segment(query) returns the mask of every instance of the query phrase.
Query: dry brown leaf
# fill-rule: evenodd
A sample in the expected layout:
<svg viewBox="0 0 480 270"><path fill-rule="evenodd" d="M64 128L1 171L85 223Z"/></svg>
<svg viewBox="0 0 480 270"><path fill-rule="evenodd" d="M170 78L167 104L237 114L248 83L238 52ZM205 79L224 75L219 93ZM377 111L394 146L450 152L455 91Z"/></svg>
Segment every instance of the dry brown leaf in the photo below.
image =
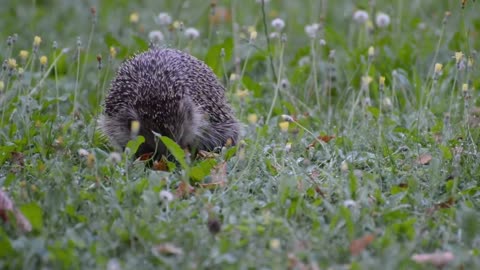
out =
<svg viewBox="0 0 480 270"><path fill-rule="evenodd" d="M145 161L151 159L154 153L152 152L148 153L145 153L141 155L137 158L137 161Z"/></svg>
<svg viewBox="0 0 480 270"><path fill-rule="evenodd" d="M160 244L153 247L152 248L152 252L155 254L172 255L176 255L178 256L183 254L183 250L180 248L170 243L163 243L165 244Z"/></svg>
<svg viewBox="0 0 480 270"><path fill-rule="evenodd" d="M425 253L419 254L415 254L410 258L414 261L418 263L428 263L432 264L437 267L443 267L455 258L454 254L448 251L446 252Z"/></svg>
<svg viewBox="0 0 480 270"><path fill-rule="evenodd" d="M30 223L26 217L16 208L13 202L9 197L7 193L0 189L0 217L6 222L10 221L9 220L8 216L8 212L14 213L13 214L16 220L17 226L24 232L29 232L33 229Z"/></svg>
<svg viewBox="0 0 480 270"><path fill-rule="evenodd" d="M179 198L184 198L191 194L195 192L195 189L189 184L185 182L181 182L177 188L176 192L176 196Z"/></svg>
<svg viewBox="0 0 480 270"><path fill-rule="evenodd" d="M455 203L455 199L452 197L450 197L447 201L436 204L432 207L427 209L427 214L430 215L434 213L436 211L440 209L444 209L452 207Z"/></svg>
<svg viewBox="0 0 480 270"><path fill-rule="evenodd" d="M432 159L432 156L430 154L426 153L424 154L422 154L417 158L416 163L422 165L428 165Z"/></svg>
<svg viewBox="0 0 480 270"><path fill-rule="evenodd" d="M317 137L316 140L312 141L307 147L307 149L315 147L315 146L318 142L318 140L322 141L326 143L327 143L333 139L337 138L336 137L336 135L321 135Z"/></svg>
<svg viewBox="0 0 480 270"><path fill-rule="evenodd" d="M350 245L350 250L351 254L355 256L360 254L375 238L375 235L371 234L366 234L368 235L365 235L360 238L353 240Z"/></svg>
<svg viewBox="0 0 480 270"><path fill-rule="evenodd" d="M167 160L164 158L160 159L162 160L155 161L153 162L152 169L158 171L164 171L168 172L169 170Z"/></svg>

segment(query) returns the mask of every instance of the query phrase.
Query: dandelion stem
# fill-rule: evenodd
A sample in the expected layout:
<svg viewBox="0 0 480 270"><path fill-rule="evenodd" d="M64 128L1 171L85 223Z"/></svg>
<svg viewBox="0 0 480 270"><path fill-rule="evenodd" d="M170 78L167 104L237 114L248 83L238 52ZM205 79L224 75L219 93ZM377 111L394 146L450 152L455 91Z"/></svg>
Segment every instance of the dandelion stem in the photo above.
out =
<svg viewBox="0 0 480 270"><path fill-rule="evenodd" d="M274 81L278 81L277 75L276 74L274 65L273 60L273 56L272 56L270 43L268 29L266 18L265 5L265 0L262 0L261 3L262 16L264 28L264 32L267 45L267 50L270 64L273 76Z"/></svg>

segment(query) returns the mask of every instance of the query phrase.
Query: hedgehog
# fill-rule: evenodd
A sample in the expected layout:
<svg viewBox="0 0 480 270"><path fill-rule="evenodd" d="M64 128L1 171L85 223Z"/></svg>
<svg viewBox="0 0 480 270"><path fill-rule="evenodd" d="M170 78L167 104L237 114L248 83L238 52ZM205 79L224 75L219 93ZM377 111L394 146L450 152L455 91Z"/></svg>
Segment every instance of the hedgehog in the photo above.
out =
<svg viewBox="0 0 480 270"><path fill-rule="evenodd" d="M142 135L145 139L136 152L136 157L153 152L155 157L168 156L168 151L155 134L169 137L181 147L194 152L201 150L212 151L226 145L235 145L238 140L240 127L231 107L225 98L225 89L211 69L206 64L189 54L175 49L161 48L152 48L142 53L138 54L121 64L112 82L104 103L104 111L101 117L100 124L101 128L113 145L125 149L127 142L132 139L134 135L131 130L132 122L137 120L140 125L137 135Z"/></svg>

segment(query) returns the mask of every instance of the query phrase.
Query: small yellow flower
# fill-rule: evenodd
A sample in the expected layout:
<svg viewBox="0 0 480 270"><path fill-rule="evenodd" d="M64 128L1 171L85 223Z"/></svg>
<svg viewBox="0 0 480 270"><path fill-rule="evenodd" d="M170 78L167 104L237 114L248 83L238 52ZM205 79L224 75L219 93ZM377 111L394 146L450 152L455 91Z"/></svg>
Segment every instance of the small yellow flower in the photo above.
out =
<svg viewBox="0 0 480 270"><path fill-rule="evenodd" d="M279 126L282 132L287 132L289 127L289 122L287 121L283 121L279 123Z"/></svg>
<svg viewBox="0 0 480 270"><path fill-rule="evenodd" d="M370 20L367 20L366 24L367 28L369 31L373 30L374 26L373 21L369 19Z"/></svg>
<svg viewBox="0 0 480 270"><path fill-rule="evenodd" d="M379 84L382 86L386 85L385 84L385 77L384 76L380 76L379 80Z"/></svg>
<svg viewBox="0 0 480 270"><path fill-rule="evenodd" d="M28 58L29 54L30 53L26 50L22 50L19 52L19 56L22 60L26 60Z"/></svg>
<svg viewBox="0 0 480 270"><path fill-rule="evenodd" d="M175 20L177 21L174 21L172 25L174 29L177 29L181 27L183 23L181 21Z"/></svg>
<svg viewBox="0 0 480 270"><path fill-rule="evenodd" d="M347 162L346 161L342 161L340 165L340 170L343 172L345 172L349 170L349 167Z"/></svg>
<svg viewBox="0 0 480 270"><path fill-rule="evenodd" d="M95 162L95 158L94 154L90 153L89 153L87 157L87 165L90 169L91 168L94 166Z"/></svg>
<svg viewBox="0 0 480 270"><path fill-rule="evenodd" d="M138 23L139 19L139 14L136 12L132 12L134 13L131 13L129 17L129 21L132 23Z"/></svg>
<svg viewBox="0 0 480 270"><path fill-rule="evenodd" d="M234 81L238 79L238 77L236 73L231 73L230 77L230 81Z"/></svg>
<svg viewBox="0 0 480 270"><path fill-rule="evenodd" d="M436 63L434 69L435 73L440 73L442 71L443 67L443 65L439 63Z"/></svg>
<svg viewBox="0 0 480 270"><path fill-rule="evenodd" d="M5 83L2 81L0 81L0 92L4 90L5 86Z"/></svg>
<svg viewBox="0 0 480 270"><path fill-rule="evenodd" d="M375 53L375 50L373 46L370 46L368 50L368 57L373 57Z"/></svg>
<svg viewBox="0 0 480 270"><path fill-rule="evenodd" d="M362 86L367 87L372 81L373 80L371 76L363 76L362 79Z"/></svg>
<svg viewBox="0 0 480 270"><path fill-rule="evenodd" d="M275 238L270 240L269 245L272 250L279 250L281 246L280 240Z"/></svg>
<svg viewBox="0 0 480 270"><path fill-rule="evenodd" d="M468 84L466 83L465 82L462 86L462 91L464 92L468 91Z"/></svg>
<svg viewBox="0 0 480 270"><path fill-rule="evenodd" d="M131 132L134 134L138 134L140 127L140 122L135 120L136 121L132 121L131 124Z"/></svg>
<svg viewBox="0 0 480 270"><path fill-rule="evenodd" d="M18 68L18 72L17 70L18 74L18 75L22 75L24 73L24 69L22 68Z"/></svg>
<svg viewBox="0 0 480 270"><path fill-rule="evenodd" d="M470 69L472 67L474 62L472 57L469 57L467 63L467 65Z"/></svg>
<svg viewBox="0 0 480 270"><path fill-rule="evenodd" d="M110 50L110 54L111 58L115 58L117 54L117 52L116 48L112 46L109 50Z"/></svg>
<svg viewBox="0 0 480 270"><path fill-rule="evenodd" d="M249 33L256 32L255 26L250 26L247 28L247 32Z"/></svg>
<svg viewBox="0 0 480 270"><path fill-rule="evenodd" d="M256 31L252 31L251 33L250 31L250 41L255 41L257 37L258 33Z"/></svg>
<svg viewBox="0 0 480 270"><path fill-rule="evenodd" d="M17 63L15 59L11 58L10 57L7 61L7 66L11 69L15 69L17 67Z"/></svg>
<svg viewBox="0 0 480 270"><path fill-rule="evenodd" d="M33 46L37 47L41 44L42 40L41 37L37 36L34 37Z"/></svg>
<svg viewBox="0 0 480 270"><path fill-rule="evenodd" d="M45 56L41 56L39 60L40 60L40 64L42 65L46 65L48 61L48 58Z"/></svg>
<svg viewBox="0 0 480 270"><path fill-rule="evenodd" d="M237 90L236 95L238 97L241 99L242 99L248 96L249 95L249 91L247 90Z"/></svg>
<svg viewBox="0 0 480 270"><path fill-rule="evenodd" d="M454 58L456 59L456 63L458 64L463 58L464 54L460 51L461 52L455 52Z"/></svg>
<svg viewBox="0 0 480 270"><path fill-rule="evenodd" d="M252 124L258 123L257 122L258 120L258 116L255 114L249 114L248 117L248 122Z"/></svg>

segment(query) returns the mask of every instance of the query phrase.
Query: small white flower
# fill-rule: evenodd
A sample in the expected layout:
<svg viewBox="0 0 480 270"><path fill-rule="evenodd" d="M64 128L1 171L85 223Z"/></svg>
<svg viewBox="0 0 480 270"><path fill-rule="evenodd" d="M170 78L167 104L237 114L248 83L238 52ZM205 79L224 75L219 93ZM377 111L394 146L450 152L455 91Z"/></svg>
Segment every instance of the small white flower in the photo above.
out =
<svg viewBox="0 0 480 270"><path fill-rule="evenodd" d="M389 97L385 97L383 101L383 105L386 109L390 109L392 106L392 102L390 98Z"/></svg>
<svg viewBox="0 0 480 270"><path fill-rule="evenodd" d="M160 191L159 195L161 200L167 202L168 202L172 201L174 197L173 198L173 194L169 191L165 190L161 190L163 191Z"/></svg>
<svg viewBox="0 0 480 270"><path fill-rule="evenodd" d="M307 56L303 56L305 57L300 58L298 62L298 65L302 67L307 65L310 64L310 58Z"/></svg>
<svg viewBox="0 0 480 270"><path fill-rule="evenodd" d="M282 119L287 122L294 122L294 121L293 117L289 115L284 114L280 116L282 117Z"/></svg>
<svg viewBox="0 0 480 270"><path fill-rule="evenodd" d="M356 206L356 202L354 200L348 199L350 200L345 200L343 203L344 206L349 208L354 207Z"/></svg>
<svg viewBox="0 0 480 270"><path fill-rule="evenodd" d="M360 24L365 23L368 19L369 17L368 13L364 10L358 10L354 12L353 16L353 20Z"/></svg>
<svg viewBox="0 0 480 270"><path fill-rule="evenodd" d="M121 270L121 265L118 259L114 258L113 258L109 260L107 264L107 270Z"/></svg>
<svg viewBox="0 0 480 270"><path fill-rule="evenodd" d="M280 18L275 18L277 19L272 20L271 24L273 28L277 29L275 30L279 32L285 27L285 22Z"/></svg>
<svg viewBox="0 0 480 270"><path fill-rule="evenodd" d="M157 44L160 43L164 40L164 36L162 32L160 31L151 31L148 36L150 41L153 43Z"/></svg>
<svg viewBox="0 0 480 270"><path fill-rule="evenodd" d="M272 32L269 34L269 38L273 40L273 39L277 39L280 38L280 33L276 32Z"/></svg>
<svg viewBox="0 0 480 270"><path fill-rule="evenodd" d="M326 45L326 41L324 39L320 39L319 42L321 46L325 46Z"/></svg>
<svg viewBox="0 0 480 270"><path fill-rule="evenodd" d="M109 154L108 161L114 163L118 163L120 162L122 158L120 153L116 152L113 152Z"/></svg>
<svg viewBox="0 0 480 270"><path fill-rule="evenodd" d="M198 38L200 34L198 30L194 28L187 28L185 31L185 36L190 39L193 40Z"/></svg>
<svg viewBox="0 0 480 270"><path fill-rule="evenodd" d="M320 24L316 23L315 24L307 25L305 27L305 31L308 36L313 39L314 38L317 36L317 32L318 32L320 28Z"/></svg>
<svg viewBox="0 0 480 270"><path fill-rule="evenodd" d="M378 13L377 13L375 21L377 26L381 28L387 27L390 23L390 17L386 13L380 12Z"/></svg>
<svg viewBox="0 0 480 270"><path fill-rule="evenodd" d="M89 152L85 149L82 148L78 150L78 154L83 157L87 157L89 154Z"/></svg>
<svg viewBox="0 0 480 270"><path fill-rule="evenodd" d="M162 12L155 18L155 22L160 25L168 25L172 23L172 18L168 13Z"/></svg>

